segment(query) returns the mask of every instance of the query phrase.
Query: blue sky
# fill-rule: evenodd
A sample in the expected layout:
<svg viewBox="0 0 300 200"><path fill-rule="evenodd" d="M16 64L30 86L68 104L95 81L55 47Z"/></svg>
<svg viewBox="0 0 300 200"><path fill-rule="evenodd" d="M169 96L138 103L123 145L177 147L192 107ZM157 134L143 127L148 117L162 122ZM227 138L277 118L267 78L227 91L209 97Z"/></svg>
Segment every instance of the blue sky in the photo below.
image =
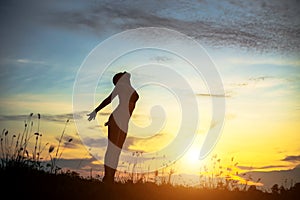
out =
<svg viewBox="0 0 300 200"><path fill-rule="evenodd" d="M62 1L47 3L31 0L22 2L12 1L5 1L1 3L1 25L2 49L0 53L2 70L1 81L1 90L10 93L26 91L34 93L49 92L53 90L57 92L56 88L65 88L69 90L73 82L74 75L85 57L93 47L111 35L127 29L145 26L159 26L173 28L197 39L205 46L215 48L243 49L246 55L248 51L272 53L277 57L283 53L294 58L299 55L299 41L297 35L299 30L298 9L294 1L251 2L225 1L221 3L217 1L190 1L186 3L186 1L151 3L128 1L123 2L87 1ZM222 54L227 51L223 49Z"/></svg>

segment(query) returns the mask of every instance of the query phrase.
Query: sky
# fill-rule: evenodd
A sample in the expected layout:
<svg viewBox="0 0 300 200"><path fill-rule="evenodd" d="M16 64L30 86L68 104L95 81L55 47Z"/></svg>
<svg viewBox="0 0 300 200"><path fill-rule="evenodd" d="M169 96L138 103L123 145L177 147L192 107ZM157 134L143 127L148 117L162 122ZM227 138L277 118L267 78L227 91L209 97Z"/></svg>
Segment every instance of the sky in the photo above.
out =
<svg viewBox="0 0 300 200"><path fill-rule="evenodd" d="M127 30L146 27L160 27L177 31L190 37L201 44L215 65L222 79L225 95L215 96L207 91L202 80L192 84L199 108L202 113L194 142L185 155L176 162L176 173L197 175L204 165L209 165L211 158L197 160L206 132L220 122L210 122L212 98L223 98L226 103L226 114L221 136L210 155L215 155L222 160L225 166L230 165L232 157L238 162L236 169L242 172L262 173L271 174L261 181L266 185L284 181L281 177L277 178L271 173L289 173L288 178L300 181L299 173L300 155L300 122L300 53L300 23L299 18L300 10L299 1L221 1L135 1L92 1L70 0L43 2L32 0L20 1L6 0L0 3L1 46L0 53L0 93L0 125L12 134L22 132L29 114L33 113L33 130L37 129L37 113L41 113L40 130L43 134L43 141L56 144L67 120L70 119L66 131L65 140L73 138L72 143L65 143L62 165L81 170L100 167L88 152L96 154L101 164L106 144L105 136L106 130L102 124L107 118L112 108L107 108L99 114L95 123L86 125L87 134L78 133L73 118L73 89L77 74L85 59L97 45L114 35ZM161 102L168 120L164 128L156 134L130 133L123 148L128 151L138 151L147 152L154 151L169 143L177 126L179 110L171 94L161 88L153 86L147 89L139 88L142 97L133 116L133 123L144 127L156 121L160 122L163 116L160 112L155 116L151 116L151 107ZM189 81L193 81L193 73L188 71L189 67L177 57L163 52L152 52L142 51L134 55L129 55L116 61L114 70L127 70L132 68L119 67L126 65L133 67L146 57L154 62L180 69L186 76ZM97 85L96 105L111 91L113 86L109 78L113 70ZM139 81L145 79L145 75L137 73L133 78L133 83L138 85ZM82 120L88 110L83 110L81 114ZM123 162L120 167L127 168ZM113 48L119 48L117 43Z"/></svg>

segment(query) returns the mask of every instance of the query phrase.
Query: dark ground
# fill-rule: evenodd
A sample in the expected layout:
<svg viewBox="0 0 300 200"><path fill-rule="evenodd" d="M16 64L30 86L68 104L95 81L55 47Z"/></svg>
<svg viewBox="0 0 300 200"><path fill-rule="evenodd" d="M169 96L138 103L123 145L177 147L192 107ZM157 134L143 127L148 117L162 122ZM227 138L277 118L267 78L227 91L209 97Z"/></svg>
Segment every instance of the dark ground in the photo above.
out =
<svg viewBox="0 0 300 200"><path fill-rule="evenodd" d="M253 200L257 199L262 200L276 200L297 199L300 195L300 183L281 194L279 193L266 193L259 190L247 191L234 191L211 189L199 189L180 186L164 185L159 186L153 183L139 183L135 184L131 183L124 183L126 184L117 183L110 185L105 184L98 180L91 180L79 177L75 172L60 174L52 174L27 168L23 168L21 169L5 169L0 171L2 197L7 196L7 199L39 199L43 200L48 199L54 200L63 199L78 199L83 200L92 199L133 200L137 199L150 200L192 200L196 199L221 200L234 199Z"/></svg>

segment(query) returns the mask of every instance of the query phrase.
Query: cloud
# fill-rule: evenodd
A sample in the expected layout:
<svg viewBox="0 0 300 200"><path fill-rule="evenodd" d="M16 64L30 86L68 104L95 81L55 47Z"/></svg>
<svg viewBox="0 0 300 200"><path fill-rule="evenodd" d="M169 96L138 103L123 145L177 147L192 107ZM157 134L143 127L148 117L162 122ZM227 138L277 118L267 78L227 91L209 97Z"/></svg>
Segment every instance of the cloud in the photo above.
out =
<svg viewBox="0 0 300 200"><path fill-rule="evenodd" d="M296 162L300 162L300 155L296 155L298 156L288 156L281 160L283 161L294 162L292 163Z"/></svg>
<svg viewBox="0 0 300 200"><path fill-rule="evenodd" d="M256 180L260 178L262 183L263 183L265 188L271 188L275 183L284 185L285 179L289 185L289 183L294 182L292 183L300 182L300 168L296 167L295 168L287 170L272 171L266 172L257 172L259 171L248 172L247 175L251 176L253 180Z"/></svg>
<svg viewBox="0 0 300 200"><path fill-rule="evenodd" d="M94 148L93 147L97 148L106 147L107 143L107 139L105 138L96 138L86 137L84 138L83 139L83 143L89 147L90 147Z"/></svg>
<svg viewBox="0 0 300 200"><path fill-rule="evenodd" d="M123 146L123 149L128 151L132 151L151 152L161 148L163 144L167 141L170 141L170 137L172 137L168 134L162 133L158 133L160 134L156 134L150 137L144 138L138 138L129 136L127 137Z"/></svg>
<svg viewBox="0 0 300 200"><path fill-rule="evenodd" d="M255 82L259 81L263 81L267 79L271 79L275 77L271 76L259 76L257 77L249 78L250 81L255 81Z"/></svg>
<svg viewBox="0 0 300 200"><path fill-rule="evenodd" d="M114 33L133 28L155 26L175 29L209 45L225 47L237 46L241 48L261 50L284 51L298 51L300 47L299 34L300 29L299 12L299 1L290 1L286 2L280 1L264 1L257 3L233 1L223 1L225 2L213 1L208 2L202 1L196 1L187 3L182 1L175 1L163 2L159 1L150 3L140 3L130 0L121 2L103 1L99 1L83 9L66 10L55 13L49 21L51 25L72 30L87 29L97 35L102 35L108 32Z"/></svg>
<svg viewBox="0 0 300 200"><path fill-rule="evenodd" d="M152 57L151 60L159 62L168 62L172 60L170 57L164 56L154 56L156 57Z"/></svg>
<svg viewBox="0 0 300 200"><path fill-rule="evenodd" d="M290 166L284 165L268 165L266 166L257 167L245 166L238 166L239 169L253 171L255 170L266 169L283 168L286 168Z"/></svg>
<svg viewBox="0 0 300 200"><path fill-rule="evenodd" d="M71 113L67 113L69 114L50 115L44 114L46 115L41 115L41 120L44 120L53 122L57 122L64 123L68 120L73 119L73 114ZM28 115L0 115L0 121L20 121L29 120ZM33 118L37 118L34 114L33 117Z"/></svg>
<svg viewBox="0 0 300 200"><path fill-rule="evenodd" d="M55 115L45 114L41 114L41 120L44 120L52 122L65 123L67 120L72 121L75 115L76 119L83 119L89 111L81 111L83 112L73 113L68 113ZM28 119L29 115L0 115L0 121L23 121ZM100 115L108 115L111 113L105 112L101 112ZM34 114L32 119L37 118L35 114ZM99 127L90 127L92 129L97 128Z"/></svg>
<svg viewBox="0 0 300 200"><path fill-rule="evenodd" d="M239 83L231 83L230 86L235 87L245 87L249 85L250 84L246 82L243 82Z"/></svg>
<svg viewBox="0 0 300 200"><path fill-rule="evenodd" d="M16 61L17 63L30 64L44 65L47 63L43 61L38 61L27 59L17 59Z"/></svg>
<svg viewBox="0 0 300 200"><path fill-rule="evenodd" d="M92 169L99 168L103 168L103 164L99 164L95 158L79 158L77 159L60 159L57 161L57 165L62 168L69 168L75 170L83 169L87 168L89 169L94 168Z"/></svg>
<svg viewBox="0 0 300 200"><path fill-rule="evenodd" d="M225 93L229 96L232 97L237 95L238 93L251 92L252 92L254 89L257 94L258 90L256 89L260 89L264 90L264 95L269 94L270 94L275 91L277 93L273 95L282 95L282 93L277 92L279 91L287 93L288 92L287 88L289 88L291 84L291 82L298 81L296 80L292 80L291 77L292 76L286 77L284 75L280 75L282 76L275 74L277 75L255 75L249 78L245 78L242 80L238 81L235 83L228 83L227 86L229 92ZM283 88L284 86L284 90L282 90Z"/></svg>
<svg viewBox="0 0 300 200"><path fill-rule="evenodd" d="M287 66L300 67L300 60L296 58L297 59L288 59L274 58L275 57L269 58L265 58L267 57L262 58L258 58L254 59L251 57L239 57L231 58L233 57L229 58L228 59L228 60L231 64L236 65L243 66L247 65L252 66L250 65L267 66L265 65L272 66L270 65L277 66Z"/></svg>
<svg viewBox="0 0 300 200"><path fill-rule="evenodd" d="M57 122L66 122L68 120L73 119L73 114L70 113L68 114L52 115L45 115L41 118L46 120L48 121Z"/></svg>
<svg viewBox="0 0 300 200"><path fill-rule="evenodd" d="M232 96L228 94L215 94L203 93L199 93L195 95L198 95L196 96L207 97L211 97L222 98L227 97L227 98Z"/></svg>

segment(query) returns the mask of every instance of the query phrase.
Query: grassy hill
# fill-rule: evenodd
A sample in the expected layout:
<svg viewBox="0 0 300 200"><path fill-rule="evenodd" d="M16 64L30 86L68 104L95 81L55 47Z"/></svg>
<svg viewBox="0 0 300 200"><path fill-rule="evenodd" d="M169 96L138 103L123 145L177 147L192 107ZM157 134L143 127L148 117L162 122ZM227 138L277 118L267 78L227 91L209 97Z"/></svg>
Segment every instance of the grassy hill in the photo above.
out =
<svg viewBox="0 0 300 200"><path fill-rule="evenodd" d="M246 191L231 191L223 189L204 189L182 186L173 186L169 184L158 185L153 183L117 183L108 185L103 183L99 180L93 179L81 178L78 173L70 171L62 172L55 174L31 168L31 167L21 166L23 167L11 167L1 168L0 174L1 180L1 187L2 195L7 195L11 199L83 199L92 199L133 200L137 199L150 200L164 200L177 200L186 199L190 200L199 199L224 200L235 199L252 199L270 200L277 199L279 200L294 199L300 194L300 183L295 184L295 186L287 190L282 191L274 189L272 193L264 192L251 187Z"/></svg>

